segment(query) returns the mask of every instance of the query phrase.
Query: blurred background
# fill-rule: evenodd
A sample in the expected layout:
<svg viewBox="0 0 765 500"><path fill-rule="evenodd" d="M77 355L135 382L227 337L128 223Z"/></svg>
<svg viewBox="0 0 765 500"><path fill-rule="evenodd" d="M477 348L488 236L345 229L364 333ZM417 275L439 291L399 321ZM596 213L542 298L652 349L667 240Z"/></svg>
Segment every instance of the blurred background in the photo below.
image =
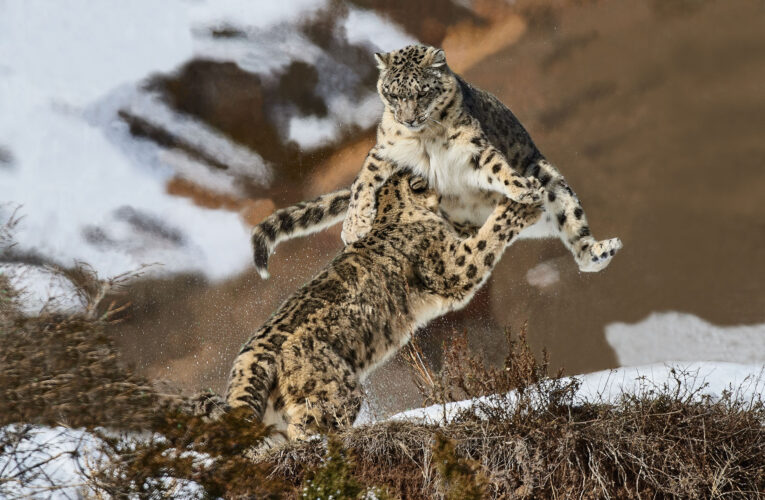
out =
<svg viewBox="0 0 765 500"><path fill-rule="evenodd" d="M548 348L553 366L573 375L624 365L697 360L765 363L765 66L765 2L758 0L420 0L292 0L287 2L188 0L115 2L0 1L0 215L4 220L15 210L24 217L16 234L17 245L0 256L0 271L26 287L28 310L75 308L64 281L45 271L45 265L73 266L77 260L88 262L104 277L155 264L117 300L131 303L124 320L109 329L131 362L150 377L185 391L222 390L237 349L277 306L340 251L339 227L281 245L271 260L271 280L261 281L252 269L248 229L276 209L350 184L374 140L374 126L381 112L372 53L420 42L445 48L449 66L473 84L497 95L522 121L543 153L561 170L582 200L596 238L622 237L625 247L604 272L580 275L572 258L558 241L520 241L507 251L489 283L465 310L437 320L416 335L434 367L440 363L441 344L457 331L468 331L471 345L494 364L504 357L504 327L518 331L525 322L533 349ZM380 414L420 404L400 355L374 374L368 386Z"/></svg>

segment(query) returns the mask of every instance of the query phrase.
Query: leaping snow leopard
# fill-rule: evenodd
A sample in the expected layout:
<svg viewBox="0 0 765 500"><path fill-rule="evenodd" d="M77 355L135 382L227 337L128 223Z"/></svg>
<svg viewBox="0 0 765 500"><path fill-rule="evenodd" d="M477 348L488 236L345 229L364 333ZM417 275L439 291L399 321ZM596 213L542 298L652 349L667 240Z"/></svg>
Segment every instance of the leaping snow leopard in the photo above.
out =
<svg viewBox="0 0 765 500"><path fill-rule="evenodd" d="M442 196L441 208L453 222L480 226L504 195L520 203L534 203L542 197L546 213L538 223L522 232L521 238L557 236L572 253L581 271L594 272L604 269L623 245L618 238L597 241L593 237L584 211L577 197L558 170L540 153L527 132L511 111L494 96L470 85L448 67L444 51L433 47L413 45L392 52L374 54L380 71L377 89L384 105L384 112L377 129L377 143L370 151L350 191L350 206L344 222L342 237L346 245L355 242L370 230L375 214L375 192L396 169L395 165L404 165L427 180ZM267 247L270 253L281 240L312 233L327 226L328 222L316 212L298 221L284 217L272 224L261 224L253 230L252 241L255 248ZM255 264L263 278L267 277L267 260L261 257Z"/></svg>

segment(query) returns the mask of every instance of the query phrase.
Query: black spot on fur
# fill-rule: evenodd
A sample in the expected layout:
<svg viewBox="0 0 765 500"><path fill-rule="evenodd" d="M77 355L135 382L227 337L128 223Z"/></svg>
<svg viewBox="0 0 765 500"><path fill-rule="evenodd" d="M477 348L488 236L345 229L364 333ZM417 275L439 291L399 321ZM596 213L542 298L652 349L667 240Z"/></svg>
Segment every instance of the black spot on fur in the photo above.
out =
<svg viewBox="0 0 765 500"><path fill-rule="evenodd" d="M264 222L260 224L260 227L261 231L265 234L268 239L273 241L275 239L276 235L276 231L274 227L268 222Z"/></svg>
<svg viewBox="0 0 765 500"><path fill-rule="evenodd" d="M281 212L278 217L279 218L280 226L281 231L288 233L292 231L294 227L294 222L292 219L291 215L285 212Z"/></svg>
<svg viewBox="0 0 765 500"><path fill-rule="evenodd" d="M467 269L466 271L466 275L467 277L472 279L476 275L477 271L476 265L470 264Z"/></svg>
<svg viewBox="0 0 765 500"><path fill-rule="evenodd" d="M343 211L343 210L347 209L349 201L349 195L338 197L331 202L329 209L329 213L332 215L336 215Z"/></svg>

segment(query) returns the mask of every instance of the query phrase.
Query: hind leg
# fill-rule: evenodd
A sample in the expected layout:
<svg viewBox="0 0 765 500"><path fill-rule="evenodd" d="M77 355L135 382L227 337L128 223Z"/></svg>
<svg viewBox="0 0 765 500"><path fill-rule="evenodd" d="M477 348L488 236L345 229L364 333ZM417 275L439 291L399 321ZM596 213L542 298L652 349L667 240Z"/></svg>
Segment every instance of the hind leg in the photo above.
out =
<svg viewBox="0 0 765 500"><path fill-rule="evenodd" d="M612 258L622 247L621 239L615 238L598 241L591 234L586 215L576 195L555 167L545 160L540 160L529 169L530 174L539 179L541 184L546 190L544 205L546 213L539 222L522 233L523 238L544 237L558 237L570 251L582 272L597 272L608 266Z"/></svg>
<svg viewBox="0 0 765 500"><path fill-rule="evenodd" d="M287 433L290 440L305 439L311 434L333 431L352 425L360 409L362 396L358 379L346 361L328 347L314 341L314 349L305 357L291 357L284 362L284 373L278 384L283 400L277 404L284 407L276 409L283 411L288 422Z"/></svg>

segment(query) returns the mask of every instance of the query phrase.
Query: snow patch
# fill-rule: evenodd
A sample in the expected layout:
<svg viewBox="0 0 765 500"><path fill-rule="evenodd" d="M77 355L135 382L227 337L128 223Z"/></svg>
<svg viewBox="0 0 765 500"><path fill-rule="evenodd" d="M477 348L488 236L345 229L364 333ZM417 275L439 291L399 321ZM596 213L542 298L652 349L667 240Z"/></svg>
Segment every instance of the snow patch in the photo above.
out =
<svg viewBox="0 0 765 500"><path fill-rule="evenodd" d="M76 288L69 280L59 274L49 271L42 267L20 264L0 264L0 275L7 277L12 288L20 292L19 302L22 313L30 315L38 314L44 310L51 312L74 313L83 310L83 305L78 299Z"/></svg>
<svg viewBox="0 0 765 500"><path fill-rule="evenodd" d="M86 430L61 427L29 426L10 425L0 429L0 435L22 435L21 428L28 429L24 437L18 440L18 446L6 453L0 453L0 470L5 481L0 484L0 494L7 495L2 498L40 498L63 499L100 497L102 492L94 492L88 485L88 474L106 465L108 458L101 450L103 446L102 440ZM197 499L205 498L203 487L192 481L163 477L162 481L172 492L172 498ZM181 456L189 457L196 461L209 461L210 457L198 453L184 451Z"/></svg>
<svg viewBox="0 0 765 500"><path fill-rule="evenodd" d="M614 350L621 365L635 365L672 360L687 361L697 360L714 361L725 361L743 363L765 363L765 324L745 326L734 326L722 327L711 324L691 314L671 312L653 314L637 324L613 323L606 326L606 339Z"/></svg>
<svg viewBox="0 0 765 500"><path fill-rule="evenodd" d="M381 16L376 11L350 7L348 16L343 26L348 40L353 45L365 45L373 47L380 51L390 51L399 49L405 46L417 43L417 40L405 32L389 20Z"/></svg>
<svg viewBox="0 0 765 500"><path fill-rule="evenodd" d="M36 94L42 103L53 100L80 107L97 98L109 89L144 77L150 73L171 68L192 55L192 41L184 1L169 0L158 3L153 0L109 1L70 0L66 2L52 2L45 0L27 0L20 2L6 1L1 3L0 30L0 60L6 69L0 77L14 77L24 84L24 94ZM5 117L24 118L13 112L18 108L2 106ZM10 90L2 84L3 94Z"/></svg>
<svg viewBox="0 0 765 500"><path fill-rule="evenodd" d="M83 472L101 459L99 454L100 440L86 431L61 427L54 428L34 426L30 430L26 438L19 440L19 444L13 451L0 454L0 470L8 481L0 484L1 491L10 498L81 498L88 490ZM12 425L5 428L0 428L0 434L15 434L20 432L21 426ZM26 470L36 471L36 474L26 474ZM52 485L57 488L51 492Z"/></svg>
<svg viewBox="0 0 765 500"><path fill-rule="evenodd" d="M750 401L761 398L765 389L765 364L710 363L706 362L678 363L658 364L601 371L575 377L565 377L562 382L566 383L574 378L582 382L574 398L576 403L591 402L616 402L624 394L645 394L649 391L659 390L665 385L670 389L676 389L679 383L681 391L694 392L698 390L696 397L709 396L714 399L719 399L725 391L731 391L735 400ZM517 400L517 393L513 391L504 396L492 396L409 410L392 416L390 420L410 421L429 424L439 424L448 423L461 412L473 408L476 403L494 405L513 405ZM354 425L362 425L371 422L358 419Z"/></svg>
<svg viewBox="0 0 765 500"><path fill-rule="evenodd" d="M381 116L383 107L376 93L370 93L359 102L354 103L344 96L337 96L330 99L328 104L329 112L328 116L321 118L313 116L294 116L290 119L288 127L288 140L295 141L301 148L310 149L335 141L341 137L342 128L353 124L362 128L371 127Z"/></svg>
<svg viewBox="0 0 765 500"><path fill-rule="evenodd" d="M543 262L528 270L526 274L526 279L529 284L538 288L545 288L557 283L560 279L560 274L553 263L549 262Z"/></svg>
<svg viewBox="0 0 765 500"><path fill-rule="evenodd" d="M263 28L278 24L293 22L305 16L326 6L327 0L291 0L287 2L266 2L262 1L254 3L250 0L203 0L189 3L189 16L192 23L197 26L203 25L222 28L234 26L248 26L254 28Z"/></svg>

